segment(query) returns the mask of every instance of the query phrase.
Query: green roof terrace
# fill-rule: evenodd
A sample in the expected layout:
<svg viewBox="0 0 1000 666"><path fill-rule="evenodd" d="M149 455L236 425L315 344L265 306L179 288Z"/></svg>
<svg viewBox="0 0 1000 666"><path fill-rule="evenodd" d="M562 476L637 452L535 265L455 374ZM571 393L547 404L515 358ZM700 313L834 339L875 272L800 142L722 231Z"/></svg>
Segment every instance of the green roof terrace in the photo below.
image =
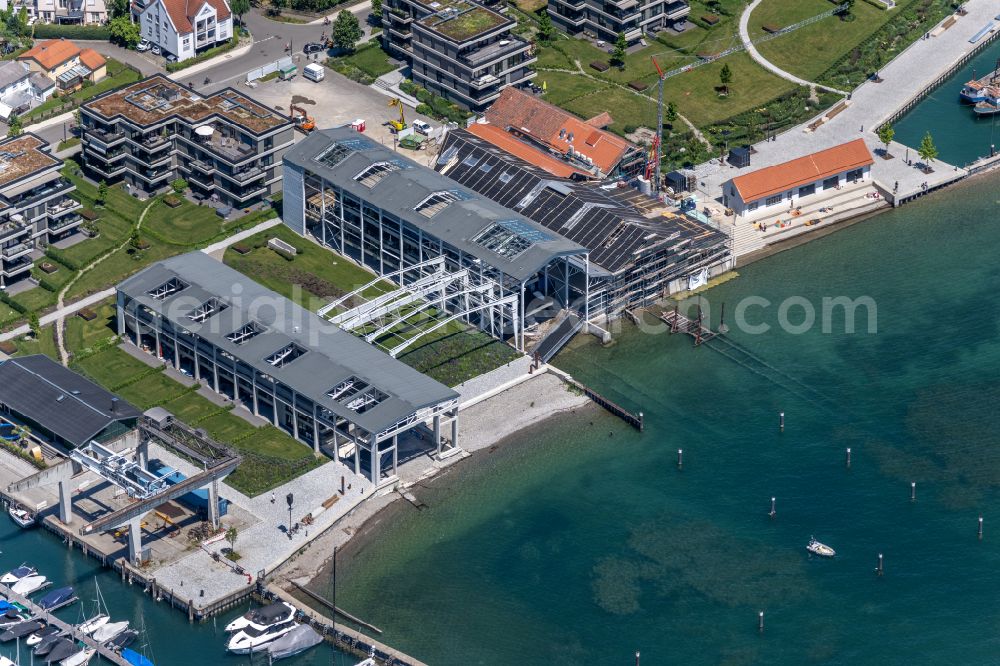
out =
<svg viewBox="0 0 1000 666"><path fill-rule="evenodd" d="M458 42L463 42L493 30L508 23L513 24L513 20L499 13L481 6L462 0L446 0L436 14L421 19L418 23L422 26L440 34L448 39Z"/></svg>

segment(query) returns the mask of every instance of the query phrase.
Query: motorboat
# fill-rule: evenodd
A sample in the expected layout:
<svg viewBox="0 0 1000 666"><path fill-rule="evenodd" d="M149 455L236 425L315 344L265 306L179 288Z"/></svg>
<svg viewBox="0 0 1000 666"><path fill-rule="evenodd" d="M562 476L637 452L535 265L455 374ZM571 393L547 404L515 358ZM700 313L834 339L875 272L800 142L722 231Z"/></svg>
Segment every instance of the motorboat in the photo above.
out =
<svg viewBox="0 0 1000 666"><path fill-rule="evenodd" d="M7 585L11 585L28 576L37 574L36 568L25 564L22 565L0 576L0 583Z"/></svg>
<svg viewBox="0 0 1000 666"><path fill-rule="evenodd" d="M56 640L44 658L45 663L56 663L68 658L77 653L80 649L75 642L67 638L61 638Z"/></svg>
<svg viewBox="0 0 1000 666"><path fill-rule="evenodd" d="M15 662L5 657L0 656L0 666L19 666Z"/></svg>
<svg viewBox="0 0 1000 666"><path fill-rule="evenodd" d="M58 636L62 631L58 626L52 625L48 625L28 636L25 642L27 646L32 647L41 643L45 639L51 636Z"/></svg>
<svg viewBox="0 0 1000 666"><path fill-rule="evenodd" d="M49 654L49 652L65 638L60 633L43 638L34 648L34 656L43 657Z"/></svg>
<svg viewBox="0 0 1000 666"><path fill-rule="evenodd" d="M43 575L29 575L20 579L11 587L11 591L22 596L28 596L45 586L47 582L47 578Z"/></svg>
<svg viewBox="0 0 1000 666"><path fill-rule="evenodd" d="M15 607L13 607L5 611L3 615L0 615L0 631L4 631L18 624L31 619L31 615L30 614Z"/></svg>
<svg viewBox="0 0 1000 666"><path fill-rule="evenodd" d="M292 619L296 611L295 607L286 602L277 602L250 611L232 621L225 627L225 631L232 633L252 625L259 629Z"/></svg>
<svg viewBox="0 0 1000 666"><path fill-rule="evenodd" d="M822 557L834 557L836 554L835 550L829 546L822 543L812 538L811 538L807 546L808 551L813 554Z"/></svg>
<svg viewBox="0 0 1000 666"><path fill-rule="evenodd" d="M122 651L121 656L126 662L132 666L154 666L153 662L142 654L131 649L126 648Z"/></svg>
<svg viewBox="0 0 1000 666"><path fill-rule="evenodd" d="M264 650L271 643L293 630L298 624L292 620L275 624L259 629L253 626L248 626L232 635L227 644L227 650L235 654L247 654Z"/></svg>
<svg viewBox="0 0 1000 666"><path fill-rule="evenodd" d="M110 620L109 616L105 614L100 614L81 623L76 627L78 631L84 635L90 635L92 634L101 627L107 624Z"/></svg>
<svg viewBox="0 0 1000 666"><path fill-rule="evenodd" d="M96 653L96 649L92 648L86 648L59 662L59 666L85 666L93 657Z"/></svg>
<svg viewBox="0 0 1000 666"><path fill-rule="evenodd" d="M31 634L46 626L44 621L31 619L20 622L9 627L0 634L0 642L7 642L16 639L22 638Z"/></svg>
<svg viewBox="0 0 1000 666"><path fill-rule="evenodd" d="M15 505L11 505L8 510L8 513L13 521L21 528L28 528L35 525L35 520L33 515L28 511L22 507Z"/></svg>
<svg viewBox="0 0 1000 666"><path fill-rule="evenodd" d="M107 623L97 629L93 632L92 637L98 644L103 644L114 639L120 634L128 629L129 625L129 621L119 621L121 622Z"/></svg>
<svg viewBox="0 0 1000 666"><path fill-rule="evenodd" d="M283 636L274 641L267 646L268 657L272 660L285 658L297 655L315 646L323 641L322 636L307 624L300 624Z"/></svg>
<svg viewBox="0 0 1000 666"><path fill-rule="evenodd" d="M76 600L73 587L67 586L51 591L38 600L37 605L44 610L49 611L68 605Z"/></svg>
<svg viewBox="0 0 1000 666"><path fill-rule="evenodd" d="M107 642L107 646L114 651L120 651L135 641L139 634L139 632L128 628L113 639Z"/></svg>

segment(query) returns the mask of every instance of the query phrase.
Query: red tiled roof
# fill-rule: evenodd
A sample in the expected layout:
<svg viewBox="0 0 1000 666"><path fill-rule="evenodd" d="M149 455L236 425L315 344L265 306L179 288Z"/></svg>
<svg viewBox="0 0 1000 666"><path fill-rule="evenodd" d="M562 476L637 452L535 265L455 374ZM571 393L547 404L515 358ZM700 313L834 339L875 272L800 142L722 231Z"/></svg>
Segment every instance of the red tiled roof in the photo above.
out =
<svg viewBox="0 0 1000 666"><path fill-rule="evenodd" d="M35 60L44 70L49 71L55 68L80 54L80 49L71 41L63 39L52 39L36 43L31 49L19 56L17 60Z"/></svg>
<svg viewBox="0 0 1000 666"><path fill-rule="evenodd" d="M94 50L89 48L86 48L80 52L80 59L81 63L93 71L95 71L106 64L106 59Z"/></svg>
<svg viewBox="0 0 1000 666"><path fill-rule="evenodd" d="M524 132L560 152L568 152L570 147L593 160L595 165L604 173L610 173L630 149L637 149L634 145L612 133L595 127L567 112L514 88L505 88L497 100L486 112L485 116L490 123L505 129L512 128Z"/></svg>
<svg viewBox="0 0 1000 666"><path fill-rule="evenodd" d="M859 168L873 164L873 159L863 139L858 139L825 150L733 178L732 181L744 202L748 203L850 170Z"/></svg>
<svg viewBox="0 0 1000 666"><path fill-rule="evenodd" d="M497 126L484 123L474 123L467 128L470 133L484 140L508 153L561 178L568 178L574 174L590 176L565 162L519 140L503 129Z"/></svg>
<svg viewBox="0 0 1000 666"><path fill-rule="evenodd" d="M587 124L601 129L605 128L613 123L613 117L607 112L602 112L602 113L586 121Z"/></svg>
<svg viewBox="0 0 1000 666"><path fill-rule="evenodd" d="M226 0L162 0L165 8L179 33L193 32L192 20L206 2L216 10L218 22L224 20L230 16L230 11Z"/></svg>

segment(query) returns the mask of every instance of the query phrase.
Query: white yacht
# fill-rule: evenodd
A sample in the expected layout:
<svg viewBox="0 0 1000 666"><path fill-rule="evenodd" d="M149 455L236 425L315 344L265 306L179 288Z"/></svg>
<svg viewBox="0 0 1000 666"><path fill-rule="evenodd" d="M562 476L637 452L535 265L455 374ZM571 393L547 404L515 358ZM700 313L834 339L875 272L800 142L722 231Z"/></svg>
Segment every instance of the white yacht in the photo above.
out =
<svg viewBox="0 0 1000 666"><path fill-rule="evenodd" d="M12 585L27 576L38 574L35 568L26 564L22 564L22 565L0 576L0 583L7 585Z"/></svg>
<svg viewBox="0 0 1000 666"><path fill-rule="evenodd" d="M96 652L96 649L90 648L82 650L59 662L60 666L86 666L92 658Z"/></svg>
<svg viewBox="0 0 1000 666"><path fill-rule="evenodd" d="M812 538L811 538L807 546L807 550L811 553L821 557L833 558L836 554L835 550L829 546L822 543Z"/></svg>
<svg viewBox="0 0 1000 666"><path fill-rule="evenodd" d="M274 624L260 629L253 626L248 626L232 635L227 644L227 650L235 654L247 654L265 649L269 644L293 630L298 625L294 620Z"/></svg>
<svg viewBox="0 0 1000 666"><path fill-rule="evenodd" d="M110 620L109 616L105 614L100 614L79 624L76 628L84 635L90 635L109 622Z"/></svg>
<svg viewBox="0 0 1000 666"><path fill-rule="evenodd" d="M129 621L121 621L113 623L107 623L99 627L93 632L92 637L97 643L102 644L112 640L129 628Z"/></svg>
<svg viewBox="0 0 1000 666"><path fill-rule="evenodd" d="M11 505L8 511L8 513L14 522L21 528L27 528L32 526L35 524L35 520L32 514L25 509L16 505Z"/></svg>
<svg viewBox="0 0 1000 666"><path fill-rule="evenodd" d="M23 596L27 596L37 591L46 585L47 579L45 575L30 575L21 579L11 587L12 592Z"/></svg>
<svg viewBox="0 0 1000 666"><path fill-rule="evenodd" d="M250 626L261 629L271 625L287 621L293 618L296 611L295 607L286 602L276 602L250 611L232 621L225 627L225 631L232 633Z"/></svg>

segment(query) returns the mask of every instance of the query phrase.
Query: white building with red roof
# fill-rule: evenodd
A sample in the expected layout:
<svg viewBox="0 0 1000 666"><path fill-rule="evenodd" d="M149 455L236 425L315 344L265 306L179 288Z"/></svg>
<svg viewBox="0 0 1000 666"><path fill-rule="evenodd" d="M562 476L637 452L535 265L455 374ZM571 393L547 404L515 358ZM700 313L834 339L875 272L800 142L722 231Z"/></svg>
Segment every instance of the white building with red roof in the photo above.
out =
<svg viewBox="0 0 1000 666"><path fill-rule="evenodd" d="M139 10L139 21L142 38L159 46L165 55L175 55L179 62L193 57L199 52L230 40L233 35L232 13L226 0L152 0Z"/></svg>

